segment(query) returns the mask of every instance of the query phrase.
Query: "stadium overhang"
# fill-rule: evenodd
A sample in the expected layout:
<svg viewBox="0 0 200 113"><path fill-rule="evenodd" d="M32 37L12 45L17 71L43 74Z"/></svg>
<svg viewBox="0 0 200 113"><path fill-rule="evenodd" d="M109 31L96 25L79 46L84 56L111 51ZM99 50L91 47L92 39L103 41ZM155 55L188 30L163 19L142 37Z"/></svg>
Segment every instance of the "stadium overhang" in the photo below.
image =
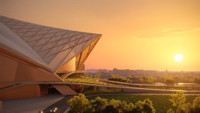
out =
<svg viewBox="0 0 200 113"><path fill-rule="evenodd" d="M63 77L58 76L57 73L68 73L72 72L77 73L81 71L84 63L87 58L99 40L102 34L89 33L62 29L35 24L18 20L2 16L0 16L0 74L0 88L5 88L9 86L15 85L17 84L1 84L1 82L6 82L10 81L17 82L38 81L63 81ZM0 98L2 93L0 89ZM59 89L59 86L55 86ZM12 89L17 87L11 87Z"/></svg>

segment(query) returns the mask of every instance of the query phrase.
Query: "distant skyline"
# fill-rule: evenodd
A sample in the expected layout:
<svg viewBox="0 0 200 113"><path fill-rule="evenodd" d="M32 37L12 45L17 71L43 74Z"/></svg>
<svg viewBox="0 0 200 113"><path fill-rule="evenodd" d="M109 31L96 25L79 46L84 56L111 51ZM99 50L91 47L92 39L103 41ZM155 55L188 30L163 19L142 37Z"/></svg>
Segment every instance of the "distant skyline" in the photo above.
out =
<svg viewBox="0 0 200 113"><path fill-rule="evenodd" d="M165 71L166 69L169 71L200 71L200 16L200 0L74 0L0 0L0 15L18 19L25 21L59 28L75 30L86 32L90 32L104 34L85 63L87 69L111 69L115 68L122 69L131 69L135 70L139 69L146 70L152 70ZM174 62L174 54L183 54L183 61L179 62Z"/></svg>
<svg viewBox="0 0 200 113"><path fill-rule="evenodd" d="M164 70L151 70L137 69L120 69L116 68L118 70L127 70L131 71L129 70L134 71L150 71L163 72L195 72L200 73L200 71L186 71L180 70L176 71ZM113 71L111 70L116 69L114 68L112 69L85 69L88 71L95 71L102 70Z"/></svg>

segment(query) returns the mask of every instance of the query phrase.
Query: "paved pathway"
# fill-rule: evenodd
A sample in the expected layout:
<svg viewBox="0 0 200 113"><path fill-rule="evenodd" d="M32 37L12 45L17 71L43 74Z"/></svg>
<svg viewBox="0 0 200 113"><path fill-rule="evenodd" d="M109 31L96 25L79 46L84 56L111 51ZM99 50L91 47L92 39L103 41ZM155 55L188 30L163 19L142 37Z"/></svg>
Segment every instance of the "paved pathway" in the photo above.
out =
<svg viewBox="0 0 200 113"><path fill-rule="evenodd" d="M57 108L56 113L64 113L65 110L69 108L68 103L67 105L67 100L68 100L74 96L75 95L69 95L67 96L66 96L62 99L56 102L43 110L44 113L51 113L51 110L55 110L53 109Z"/></svg>
<svg viewBox="0 0 200 113"><path fill-rule="evenodd" d="M3 101L3 112L0 113L37 113L42 110L55 103L65 97L62 95L47 95L45 96L39 97L39 98L23 99L11 100L7 100Z"/></svg>

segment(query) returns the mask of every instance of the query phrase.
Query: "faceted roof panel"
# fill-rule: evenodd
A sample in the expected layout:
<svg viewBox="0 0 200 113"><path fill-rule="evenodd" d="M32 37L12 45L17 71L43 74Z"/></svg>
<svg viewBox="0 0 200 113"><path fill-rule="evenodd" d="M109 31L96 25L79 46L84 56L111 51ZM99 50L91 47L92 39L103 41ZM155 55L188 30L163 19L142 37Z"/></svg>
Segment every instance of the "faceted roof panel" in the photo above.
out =
<svg viewBox="0 0 200 113"><path fill-rule="evenodd" d="M15 33L25 42L43 59L46 64L50 66L50 67L54 72L58 68L59 64L63 64L62 61L69 61L71 58L76 56L81 52L94 41L99 39L101 36L100 34L88 33L75 31L67 30L56 28L39 25L21 21L1 16L0 17L0 22L2 23L10 29ZM55 61L57 65L53 65L55 64ZM58 57L58 58L55 57L59 56Z"/></svg>

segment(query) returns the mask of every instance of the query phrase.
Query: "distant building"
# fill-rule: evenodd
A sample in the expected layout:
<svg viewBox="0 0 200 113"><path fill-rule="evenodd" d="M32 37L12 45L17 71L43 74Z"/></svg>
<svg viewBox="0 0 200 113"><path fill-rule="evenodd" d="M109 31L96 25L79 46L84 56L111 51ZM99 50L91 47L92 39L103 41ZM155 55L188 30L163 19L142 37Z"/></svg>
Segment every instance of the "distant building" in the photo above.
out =
<svg viewBox="0 0 200 113"><path fill-rule="evenodd" d="M81 32L62 29L44 26L30 23L5 17L0 16L0 100L8 99L25 98L38 97L43 95L48 94L48 88L53 87L57 89L62 95L77 93L68 86L64 84L58 84L54 82L63 82L64 79L71 74L76 73L81 73L81 70L85 68L83 64L97 43L101 36L101 34L97 34Z"/></svg>

